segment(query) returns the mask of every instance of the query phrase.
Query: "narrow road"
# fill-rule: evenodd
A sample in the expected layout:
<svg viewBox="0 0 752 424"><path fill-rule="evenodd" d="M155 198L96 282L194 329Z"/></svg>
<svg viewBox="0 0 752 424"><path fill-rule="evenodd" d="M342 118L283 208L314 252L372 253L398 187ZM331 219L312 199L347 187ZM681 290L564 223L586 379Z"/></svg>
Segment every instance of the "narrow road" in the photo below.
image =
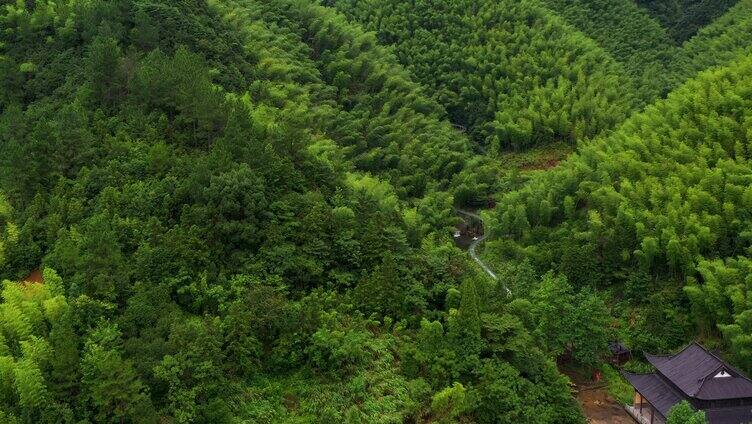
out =
<svg viewBox="0 0 752 424"><path fill-rule="evenodd" d="M494 280L498 280L498 277L482 259L477 254L477 246L484 241L486 237L485 228L484 226L484 232L477 240L473 240L468 249L468 252L472 259ZM466 217L477 220L479 222L483 225L483 221L480 215L465 210L457 209L457 213ZM505 286L508 295L511 295L509 288Z"/></svg>

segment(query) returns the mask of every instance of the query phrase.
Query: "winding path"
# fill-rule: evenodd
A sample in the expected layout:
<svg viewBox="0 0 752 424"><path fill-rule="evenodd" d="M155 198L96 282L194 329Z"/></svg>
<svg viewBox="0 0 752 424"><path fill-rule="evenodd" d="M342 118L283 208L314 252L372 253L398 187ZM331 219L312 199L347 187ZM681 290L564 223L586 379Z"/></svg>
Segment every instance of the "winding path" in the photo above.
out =
<svg viewBox="0 0 752 424"><path fill-rule="evenodd" d="M473 240L468 249L468 252L472 259L494 280L498 280L498 277L482 259L477 254L477 246L484 241L486 237L485 228L484 226L484 234L477 238L477 240ZM477 214L464 210L458 209L455 211L459 214L476 220L483 225L483 219ZM505 286L508 295L511 295L509 288Z"/></svg>

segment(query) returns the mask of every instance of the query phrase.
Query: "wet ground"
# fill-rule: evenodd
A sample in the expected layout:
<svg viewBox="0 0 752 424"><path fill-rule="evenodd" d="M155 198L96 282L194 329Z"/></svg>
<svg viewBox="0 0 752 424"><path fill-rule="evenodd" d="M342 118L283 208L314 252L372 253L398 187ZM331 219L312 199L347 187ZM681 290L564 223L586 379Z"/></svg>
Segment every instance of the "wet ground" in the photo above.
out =
<svg viewBox="0 0 752 424"><path fill-rule="evenodd" d="M466 223L462 222L455 227L455 235L454 240L456 245L463 250L468 250L473 241L473 237L476 237L468 231Z"/></svg>

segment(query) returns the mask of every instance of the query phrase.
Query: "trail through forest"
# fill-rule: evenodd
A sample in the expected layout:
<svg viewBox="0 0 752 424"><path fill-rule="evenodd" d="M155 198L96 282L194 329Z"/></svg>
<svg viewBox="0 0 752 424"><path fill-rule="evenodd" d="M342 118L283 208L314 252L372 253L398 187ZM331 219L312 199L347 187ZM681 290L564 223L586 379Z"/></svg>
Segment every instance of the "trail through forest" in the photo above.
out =
<svg viewBox="0 0 752 424"><path fill-rule="evenodd" d="M473 238L473 239L468 248L468 252L471 257L484 271L488 275L494 280L498 280L498 277L482 259L477 255L477 246L484 241L487 236L484 230L483 233ZM483 220L479 214L459 209L457 209L457 213L471 219L475 220L479 223L481 228L484 228ZM505 288L508 294L512 293L507 286ZM467 221L464 217L463 219L467 224Z"/></svg>
<svg viewBox="0 0 752 424"><path fill-rule="evenodd" d="M748 159L752 137L752 0L455 0L424 3L399 0L37 0L3 1L0 10L0 343L0 424L105 422L312 423L440 423L634 424L623 406L634 403L630 383L609 366L614 339L633 352L671 353L699 337L743 373L752 376L750 305L736 300L752 298L752 256L752 163ZM704 423L689 405L682 405L671 421ZM649 366L640 355L627 367L638 372Z"/></svg>

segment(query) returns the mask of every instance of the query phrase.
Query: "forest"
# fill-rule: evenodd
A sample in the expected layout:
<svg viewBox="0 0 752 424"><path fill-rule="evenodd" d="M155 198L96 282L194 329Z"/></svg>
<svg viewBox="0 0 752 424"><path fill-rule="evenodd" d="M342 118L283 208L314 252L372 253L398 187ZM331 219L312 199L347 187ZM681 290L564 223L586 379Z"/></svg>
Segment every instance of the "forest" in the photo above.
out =
<svg viewBox="0 0 752 424"><path fill-rule="evenodd" d="M582 380L593 380L614 405L631 403L635 393L619 372L648 372L645 353L672 353L698 340L747 376L752 369L752 0L0 0L0 423L213 423L487 423L582 424L593 421L593 410L581 399ZM706 423L706 416L682 402L671 410L668 423ZM628 345L633 358L619 369L610 363L609 342Z"/></svg>

